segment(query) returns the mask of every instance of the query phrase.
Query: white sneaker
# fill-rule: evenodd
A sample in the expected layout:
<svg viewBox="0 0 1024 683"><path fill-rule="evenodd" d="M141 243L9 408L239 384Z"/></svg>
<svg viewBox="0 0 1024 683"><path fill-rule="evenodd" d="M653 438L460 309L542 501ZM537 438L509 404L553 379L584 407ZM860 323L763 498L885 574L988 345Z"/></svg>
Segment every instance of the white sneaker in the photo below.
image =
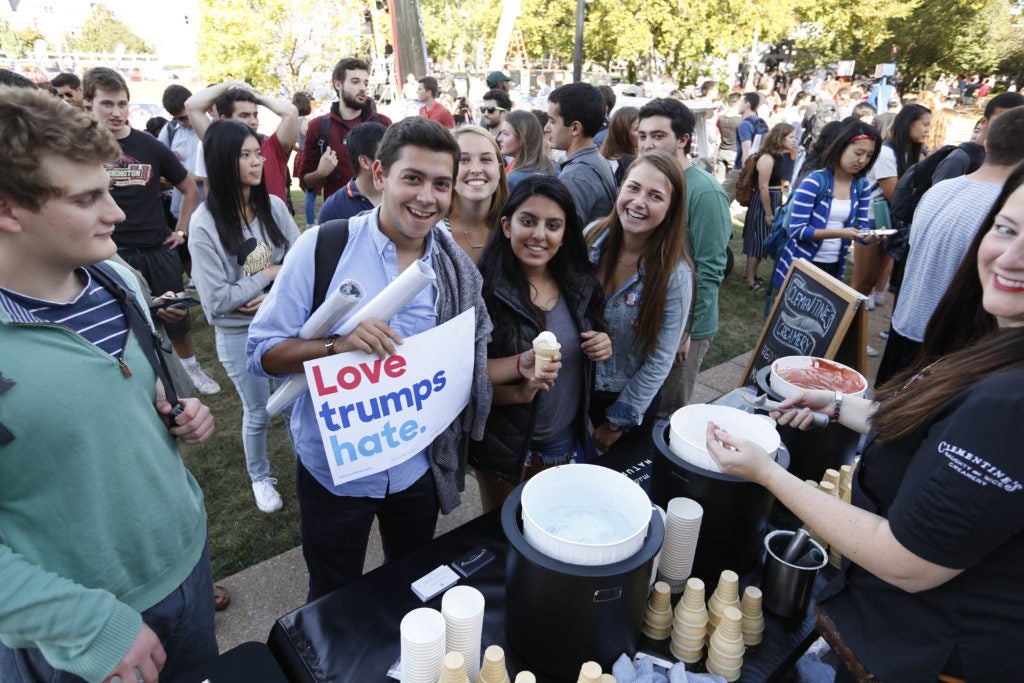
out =
<svg viewBox="0 0 1024 683"><path fill-rule="evenodd" d="M883 330L879 332L879 337L883 339L888 339L890 335L888 330Z"/></svg>
<svg viewBox="0 0 1024 683"><path fill-rule="evenodd" d="M185 369L195 388L198 392L207 395L217 394L221 389L220 385L205 373L199 364L193 365L184 365Z"/></svg>
<svg viewBox="0 0 1024 683"><path fill-rule="evenodd" d="M871 311L875 309L875 302L872 296L869 294L864 303L864 309L867 311Z"/></svg>
<svg viewBox="0 0 1024 683"><path fill-rule="evenodd" d="M886 292L882 291L874 290L873 295L874 303L878 306L884 306L886 302Z"/></svg>
<svg viewBox="0 0 1024 683"><path fill-rule="evenodd" d="M880 355L878 350L872 346L868 345L866 351L867 357L876 357Z"/></svg>
<svg viewBox="0 0 1024 683"><path fill-rule="evenodd" d="M275 487L277 479L268 477L251 483L257 506L259 510L265 513L271 513L281 509L284 506L281 498Z"/></svg>

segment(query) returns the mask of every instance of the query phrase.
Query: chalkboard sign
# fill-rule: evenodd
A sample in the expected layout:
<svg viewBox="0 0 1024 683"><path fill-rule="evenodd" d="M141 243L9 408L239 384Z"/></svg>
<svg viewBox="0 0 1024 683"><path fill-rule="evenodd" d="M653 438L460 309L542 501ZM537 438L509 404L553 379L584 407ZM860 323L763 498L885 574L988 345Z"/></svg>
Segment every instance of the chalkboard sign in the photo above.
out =
<svg viewBox="0 0 1024 683"><path fill-rule="evenodd" d="M762 329L743 376L743 385L756 384L756 373L781 356L809 356L834 359L866 298L842 282L832 277L806 260L795 259L775 299L771 312ZM844 362L863 373L863 362ZM862 314L856 338L863 336L864 319ZM858 345L863 350L863 342Z"/></svg>

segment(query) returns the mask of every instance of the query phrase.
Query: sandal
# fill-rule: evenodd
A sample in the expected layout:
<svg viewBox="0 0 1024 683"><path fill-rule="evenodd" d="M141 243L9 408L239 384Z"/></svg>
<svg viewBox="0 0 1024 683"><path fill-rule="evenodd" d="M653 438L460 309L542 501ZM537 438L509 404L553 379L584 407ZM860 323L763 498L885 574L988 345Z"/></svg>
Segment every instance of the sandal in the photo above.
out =
<svg viewBox="0 0 1024 683"><path fill-rule="evenodd" d="M224 587L220 585L214 585L213 589L214 593L214 599L215 611L223 611L230 605L231 599L230 592Z"/></svg>
<svg viewBox="0 0 1024 683"><path fill-rule="evenodd" d="M747 285L748 291L753 292L763 292L766 288L765 284L762 280L758 279L753 283Z"/></svg>

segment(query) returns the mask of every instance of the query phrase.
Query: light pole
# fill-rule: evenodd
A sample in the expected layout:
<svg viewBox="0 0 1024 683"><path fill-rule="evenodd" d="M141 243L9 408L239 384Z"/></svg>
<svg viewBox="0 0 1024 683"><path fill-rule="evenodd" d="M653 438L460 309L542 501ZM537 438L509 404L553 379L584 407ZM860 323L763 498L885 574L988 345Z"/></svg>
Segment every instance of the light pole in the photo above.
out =
<svg viewBox="0 0 1024 683"><path fill-rule="evenodd" d="M576 8L575 27L575 35L573 61L573 82L580 82L582 77L583 42L586 0L577 0Z"/></svg>

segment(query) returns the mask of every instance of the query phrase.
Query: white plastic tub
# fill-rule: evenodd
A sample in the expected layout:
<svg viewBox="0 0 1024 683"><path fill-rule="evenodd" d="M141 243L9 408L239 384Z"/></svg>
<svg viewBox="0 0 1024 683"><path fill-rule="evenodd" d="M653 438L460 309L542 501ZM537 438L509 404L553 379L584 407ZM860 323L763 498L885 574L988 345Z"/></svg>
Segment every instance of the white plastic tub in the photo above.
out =
<svg viewBox="0 0 1024 683"><path fill-rule="evenodd" d="M615 563L633 556L642 546L652 514L652 504L643 489L623 474L601 466L584 464L570 464L547 469L530 479L524 487L521 499L524 537L531 546L548 556L566 563L582 565L599 565Z"/></svg>
<svg viewBox="0 0 1024 683"><path fill-rule="evenodd" d="M679 409L671 416L669 447L673 454L691 464L713 472L720 472L717 463L708 451L706 445L707 423L712 422L731 434L756 442L775 458L781 443L781 439L771 418L761 415L754 415L738 409L725 406L705 404L693 404Z"/></svg>
<svg viewBox="0 0 1024 683"><path fill-rule="evenodd" d="M868 386L866 378L855 370L835 361L807 356L787 356L775 360L772 364L770 384L772 391L784 399L804 390L814 390L818 389L839 390L850 396L863 396Z"/></svg>

